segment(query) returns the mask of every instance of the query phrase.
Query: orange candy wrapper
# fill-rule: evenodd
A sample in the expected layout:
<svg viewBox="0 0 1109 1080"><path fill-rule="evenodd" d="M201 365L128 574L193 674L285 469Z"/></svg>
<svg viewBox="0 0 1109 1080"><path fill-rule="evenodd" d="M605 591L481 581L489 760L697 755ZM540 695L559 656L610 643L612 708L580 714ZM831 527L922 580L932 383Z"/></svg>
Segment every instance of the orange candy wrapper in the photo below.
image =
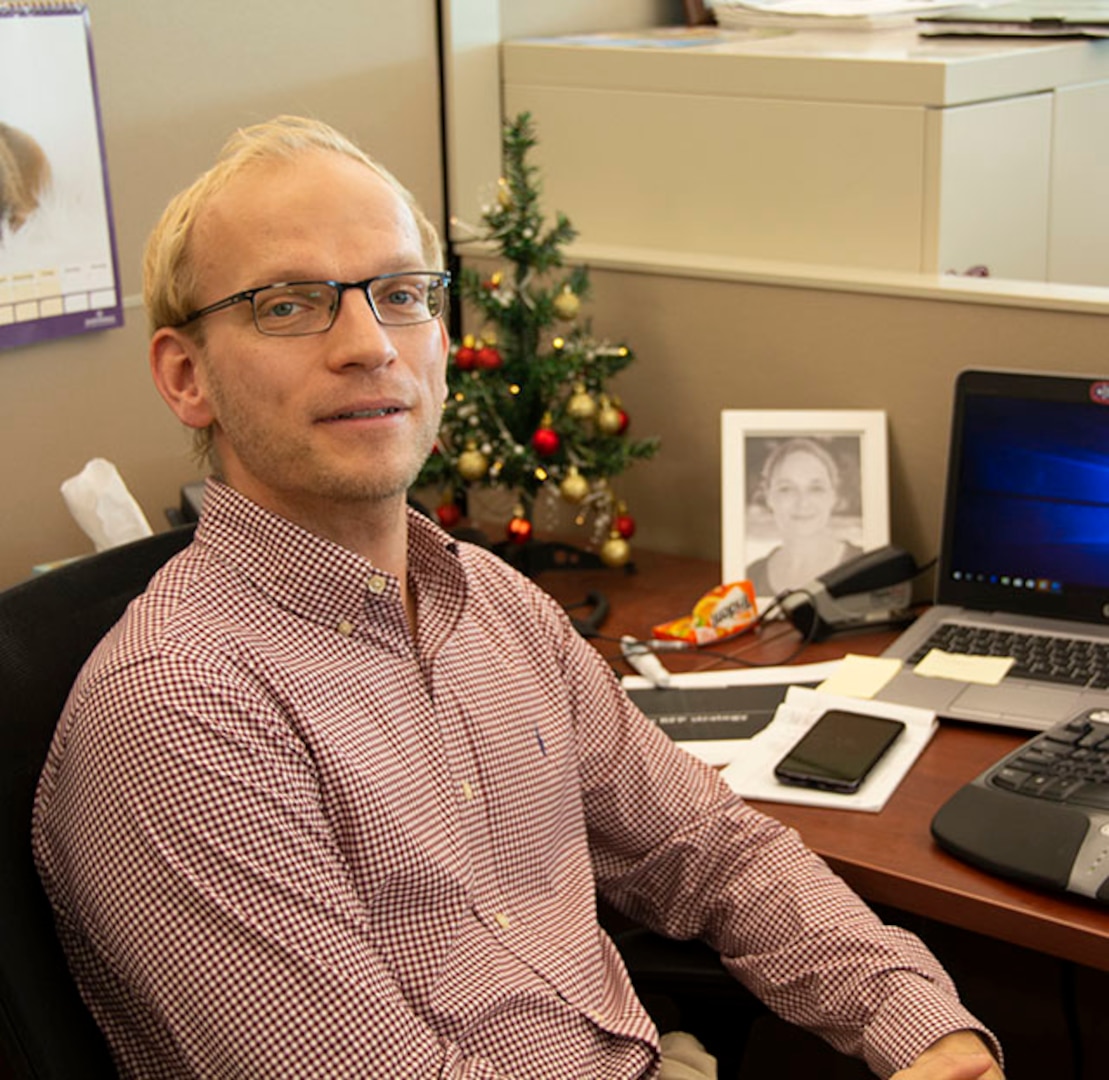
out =
<svg viewBox="0 0 1109 1080"><path fill-rule="evenodd" d="M656 639L685 641L697 646L719 642L741 633L757 619L756 598L753 583L747 579L735 582L722 584L709 591L697 601L691 614L653 627L652 634Z"/></svg>

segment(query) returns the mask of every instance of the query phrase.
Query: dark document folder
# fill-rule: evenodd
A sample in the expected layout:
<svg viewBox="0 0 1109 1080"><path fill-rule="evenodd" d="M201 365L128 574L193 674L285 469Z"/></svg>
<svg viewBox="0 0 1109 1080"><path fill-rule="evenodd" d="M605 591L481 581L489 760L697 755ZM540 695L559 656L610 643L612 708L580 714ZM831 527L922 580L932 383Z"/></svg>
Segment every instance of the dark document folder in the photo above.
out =
<svg viewBox="0 0 1109 1080"><path fill-rule="evenodd" d="M628 692L632 701L668 735L676 741L744 739L755 735L769 724L778 706L785 699L790 683L744 684L720 687L683 688L677 687L635 689Z"/></svg>

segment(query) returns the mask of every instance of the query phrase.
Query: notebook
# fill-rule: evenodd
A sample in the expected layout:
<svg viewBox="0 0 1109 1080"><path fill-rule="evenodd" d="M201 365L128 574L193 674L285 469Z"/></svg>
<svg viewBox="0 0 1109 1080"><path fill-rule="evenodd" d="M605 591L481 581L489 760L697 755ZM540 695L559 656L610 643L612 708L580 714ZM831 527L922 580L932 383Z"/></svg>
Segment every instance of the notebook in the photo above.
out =
<svg viewBox="0 0 1109 1080"><path fill-rule="evenodd" d="M875 696L880 699L927 708L946 718L1041 730L1095 706L1109 707L1109 377L973 370L961 373L956 382L934 606L905 631L883 655L905 661L899 673ZM948 653L1018 657L997 685L921 676L912 669L933 645Z"/></svg>

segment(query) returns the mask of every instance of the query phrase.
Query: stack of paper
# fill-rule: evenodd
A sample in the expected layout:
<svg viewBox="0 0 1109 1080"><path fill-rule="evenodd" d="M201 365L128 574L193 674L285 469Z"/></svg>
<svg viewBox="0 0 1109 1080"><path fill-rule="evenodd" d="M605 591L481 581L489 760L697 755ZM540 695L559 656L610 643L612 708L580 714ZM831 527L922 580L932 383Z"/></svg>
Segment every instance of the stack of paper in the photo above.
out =
<svg viewBox="0 0 1109 1080"><path fill-rule="evenodd" d="M938 725L934 712L869 699L892 675L901 662L882 658L849 656L843 660L818 664L673 674L666 689L637 676L624 677L623 683L641 709L655 720L692 756L723 770L722 776L735 792L747 798L869 812L880 811L932 737ZM901 720L906 729L855 794L841 794L783 784L776 779L773 767L826 710L835 708ZM675 723L676 715L664 702L673 696L681 708L684 691L704 692L726 688L733 692L731 727L718 716L698 715L686 717L687 723Z"/></svg>
<svg viewBox="0 0 1109 1080"><path fill-rule="evenodd" d="M932 13L919 16L925 25L921 32L926 36L967 36L1053 38L1109 38L1109 4L1104 0L1060 0L1054 4L1051 0L1014 0L1006 3L961 7L942 14Z"/></svg>
<svg viewBox="0 0 1109 1080"><path fill-rule="evenodd" d="M935 714L918 708L841 696L793 685L788 691L771 724L737 751L722 775L731 788L745 798L879 813L939 727ZM783 784L774 777L773 767L812 726L823 712L835 708L900 720L906 725L903 733L867 777L859 791L853 794L842 794Z"/></svg>
<svg viewBox="0 0 1109 1080"><path fill-rule="evenodd" d="M717 23L721 28L739 30L752 28L839 29L869 30L912 23L917 18L949 10L957 6L952 0L744 0L740 2L723 2L717 1L713 7Z"/></svg>

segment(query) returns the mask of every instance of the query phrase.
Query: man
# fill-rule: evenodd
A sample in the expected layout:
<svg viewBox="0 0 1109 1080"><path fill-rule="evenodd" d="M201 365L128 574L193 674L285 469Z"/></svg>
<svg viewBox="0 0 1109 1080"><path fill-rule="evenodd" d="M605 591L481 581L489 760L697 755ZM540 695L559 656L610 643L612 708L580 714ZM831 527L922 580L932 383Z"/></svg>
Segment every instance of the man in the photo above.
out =
<svg viewBox="0 0 1109 1080"><path fill-rule="evenodd" d="M193 545L166 567L97 651L71 693L40 784L34 827L35 853L72 969L126 1076L634 1078L660 1075L659 1040L595 914L596 890L623 912L668 934L710 940L736 975L783 1014L901 1080L998 1079L1002 1073L936 962L916 939L883 925L787 830L752 810L642 717L554 602L487 551L454 542L405 506L405 495L433 441L445 388L444 280L435 232L396 180L322 123L285 118L238 133L216 166L171 204L147 246L146 285L154 382L177 417L209 439L216 470ZM679 1045L665 1069L707 1068L695 1048Z"/></svg>

